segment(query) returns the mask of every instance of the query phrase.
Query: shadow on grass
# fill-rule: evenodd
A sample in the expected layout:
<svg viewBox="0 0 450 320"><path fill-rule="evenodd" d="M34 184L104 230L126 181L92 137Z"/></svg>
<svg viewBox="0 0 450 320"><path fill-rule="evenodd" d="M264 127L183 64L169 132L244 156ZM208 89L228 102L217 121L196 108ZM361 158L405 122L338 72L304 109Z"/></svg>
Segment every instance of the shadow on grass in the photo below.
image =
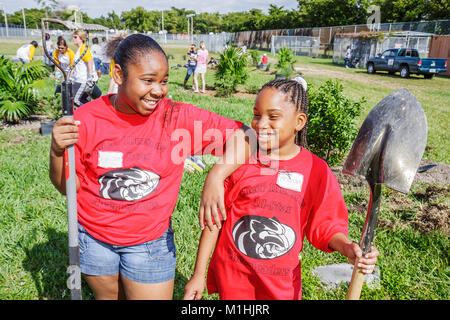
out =
<svg viewBox="0 0 450 320"><path fill-rule="evenodd" d="M30 272L35 284L36 289L38 293L38 299L43 300L63 300L70 299L70 291L67 287L66 282L69 276L66 271L69 264L68 251L68 242L67 233L59 232L52 228L48 228L45 232L47 235L47 242L36 244L31 249L23 247L26 257L22 263L24 269ZM82 295L84 300L93 299L93 295L87 284L83 278L82 283Z"/></svg>
<svg viewBox="0 0 450 320"><path fill-rule="evenodd" d="M24 269L31 273L35 287L38 293L37 299L42 300L65 300L70 299L70 291L67 287L66 282L69 276L66 272L69 263L68 252L67 233L58 231L52 228L48 228L45 232L47 236L47 242L36 244L30 249L22 245L22 248L26 255L22 263ZM184 288L188 280L182 273L176 270L174 292L174 300L183 300ZM94 296L86 281L82 278L82 296L84 300L93 300Z"/></svg>

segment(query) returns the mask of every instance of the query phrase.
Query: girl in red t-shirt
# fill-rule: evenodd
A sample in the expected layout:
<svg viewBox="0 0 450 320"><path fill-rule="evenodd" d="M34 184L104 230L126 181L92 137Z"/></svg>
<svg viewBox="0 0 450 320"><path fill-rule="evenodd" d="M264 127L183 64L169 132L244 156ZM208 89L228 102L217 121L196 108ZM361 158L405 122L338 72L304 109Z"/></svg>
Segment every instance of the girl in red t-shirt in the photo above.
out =
<svg viewBox="0 0 450 320"><path fill-rule="evenodd" d="M64 149L70 145L75 145L77 204L80 256L80 268L97 299L172 299L176 261L174 239L174 232L171 227L171 216L175 207L183 173L184 161L190 155L205 153L223 154L225 161L244 154L246 148L242 123L218 115L212 112L166 98L169 72L166 54L152 38L141 34L133 34L122 40L115 51L113 75L118 87L118 94L109 94L87 103L75 110L73 118L63 117L56 122L53 129L50 156L50 177L52 182L61 193L65 194ZM236 162L231 161L213 166L213 170L227 175L237 168ZM234 144L227 158L228 144L223 148L228 138L237 139L243 144Z"/></svg>
<svg viewBox="0 0 450 320"><path fill-rule="evenodd" d="M356 257L360 257L360 267L364 273L372 273L379 252L373 246L370 253L361 258L361 247L348 239L348 213L337 180L326 163L306 149L306 132L308 101L306 82L301 78L296 80L283 79L270 81L261 88L255 101L254 114L251 126L255 130L259 147L258 152L226 179L224 205L227 217L220 230L217 226L213 232L206 228L201 236L194 274L185 287L184 299L201 299L205 284L205 274L210 253L214 250L208 270L207 281L208 294L218 292L220 299L301 299L301 267L299 259L304 237L317 248L326 252L339 251L353 264Z"/></svg>

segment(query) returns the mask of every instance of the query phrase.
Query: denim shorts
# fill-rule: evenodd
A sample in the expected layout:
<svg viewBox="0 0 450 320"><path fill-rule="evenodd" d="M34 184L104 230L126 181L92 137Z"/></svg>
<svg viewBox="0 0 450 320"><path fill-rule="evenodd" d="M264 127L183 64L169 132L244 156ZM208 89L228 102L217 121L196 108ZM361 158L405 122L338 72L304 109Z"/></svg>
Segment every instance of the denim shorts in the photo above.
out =
<svg viewBox="0 0 450 320"><path fill-rule="evenodd" d="M195 64L194 66L189 65L187 69L187 74L186 72L185 80L188 80L190 77L194 72L196 68Z"/></svg>
<svg viewBox="0 0 450 320"><path fill-rule="evenodd" d="M87 275L115 275L119 273L130 280L141 283L163 283L175 278L176 250L174 240L174 232L170 225L169 229L158 239L149 241L138 245L126 246L113 245L102 242L95 239L85 231L86 230L78 223L81 272Z"/></svg>

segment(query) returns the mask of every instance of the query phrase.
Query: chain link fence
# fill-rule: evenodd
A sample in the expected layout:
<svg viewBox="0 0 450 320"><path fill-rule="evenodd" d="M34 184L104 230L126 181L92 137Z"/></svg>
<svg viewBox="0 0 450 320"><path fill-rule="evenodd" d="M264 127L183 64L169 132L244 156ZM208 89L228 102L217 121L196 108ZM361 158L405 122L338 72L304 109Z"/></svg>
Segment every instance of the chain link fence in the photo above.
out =
<svg viewBox="0 0 450 320"><path fill-rule="evenodd" d="M360 25L335 26L327 27L304 28L286 29L267 30L257 31L241 31L233 34L233 45L240 46L245 45L249 48L253 48L267 50L271 50L271 40L272 36L302 36L317 37L320 39L319 50L321 56L333 57L333 53L334 39L337 34L348 33L357 33L370 31L370 27L365 23ZM450 34L450 20L435 20L431 21L412 22L390 23L382 23L378 25L377 31L402 31L431 33L438 35L445 35Z"/></svg>
<svg viewBox="0 0 450 320"><path fill-rule="evenodd" d="M201 41L205 42L205 45L208 51L218 53L223 51L232 38L232 33L206 34L195 34L191 35L185 34L170 34L148 33L148 35L158 42L161 45L167 45L182 46L187 47L192 44L195 44L198 48Z"/></svg>
<svg viewBox="0 0 450 320"><path fill-rule="evenodd" d="M149 35L159 42L165 44L181 45L186 46L192 43L198 44L201 41L205 41L207 48L212 52L220 52L225 48L226 44L230 42L235 46L246 46L250 49L272 50L272 36L290 36L319 38L319 51L318 55L330 57L334 55L333 51L335 37L339 34L350 33L357 33L370 31L367 24L356 25L307 28L283 29L251 31L243 31L232 33L208 34L195 35L181 34L167 34L151 33ZM445 35L450 34L450 20L434 20L432 21L392 23L382 23L378 25L377 31L385 31L390 32L397 31L401 31L430 33L438 35ZM40 37L40 29L26 29L21 26L8 25L0 24L0 38L8 37L13 38L23 38L34 39ZM108 38L114 34L114 32L102 32L98 37L105 36ZM61 30L50 30L50 34L57 32ZM308 51L302 48L301 55ZM311 50L311 55L316 55L316 51Z"/></svg>
<svg viewBox="0 0 450 320"><path fill-rule="evenodd" d="M425 58L428 57L430 43L432 34L419 32L408 32L399 32L385 33L386 37L382 41L378 41L376 38L370 39L358 36L358 34L338 34L335 36L333 50L333 62L339 64L343 64L347 48L349 45L351 50L351 56L350 61L357 62L358 67L365 68L366 66L367 60L388 49L397 48L410 48L417 49L420 56Z"/></svg>
<svg viewBox="0 0 450 320"><path fill-rule="evenodd" d="M295 55L314 56L318 57L319 53L320 41L319 37L297 36L271 36L271 54L274 55L283 47L289 48Z"/></svg>

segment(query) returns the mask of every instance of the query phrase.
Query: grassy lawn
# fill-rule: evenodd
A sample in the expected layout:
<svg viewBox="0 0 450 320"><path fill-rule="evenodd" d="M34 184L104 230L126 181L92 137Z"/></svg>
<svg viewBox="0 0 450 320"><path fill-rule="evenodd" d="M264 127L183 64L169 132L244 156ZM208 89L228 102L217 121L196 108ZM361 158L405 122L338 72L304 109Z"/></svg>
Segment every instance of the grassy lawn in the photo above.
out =
<svg viewBox="0 0 450 320"><path fill-rule="evenodd" d="M56 191L48 177L48 157L50 138L41 136L35 129L0 130L0 232L0 299L70 299L70 293L66 287L68 258L65 198ZM447 300L449 296L448 231L423 227L428 223L434 225L438 221L428 221L431 216L424 216L427 211L435 217L448 217L450 203L449 186L429 185L415 182L408 196L384 189L375 242L380 254L377 271L381 279L379 289L370 289L364 286L361 299L426 300ZM363 115L356 121L361 122L373 106L384 97L398 88L406 87L419 99L427 115L429 132L425 158L450 164L448 131L449 117L450 79L441 77L429 80L417 77L403 79L383 74L368 75L362 70L346 69L332 64L330 59L315 59L307 57L298 57L296 66L304 75L310 85L319 86L331 77L342 80L346 94L356 100L364 96L367 101ZM185 173L173 217L177 250L177 260L174 299L182 299L185 284L192 274L200 232L197 220L199 201L206 172L202 174ZM214 81L214 72L207 72L208 95L198 95L182 88L186 68L170 69L169 92L175 100L193 104L248 124L251 120L254 96L246 93L274 78L270 72L253 71L247 84L239 88L241 93L232 98L217 98L211 95ZM304 240L305 246L301 254L302 268L303 296L305 300L327 299L344 300L347 292L347 285L330 290L312 275L313 268L320 265L345 262L345 258L336 253L328 254L319 251ZM368 190L352 190L342 186L344 197L350 212L350 237L357 241L360 237L368 200ZM172 53L175 59L169 59L170 66L184 63L185 48L165 47L167 53ZM92 292L83 281L83 299L93 299ZM52 94L54 82L50 79L46 88L41 89L43 95ZM107 91L108 77L101 77L99 84L103 92ZM214 161L214 157L204 157L209 169ZM216 295L208 296L204 294L204 299L217 299Z"/></svg>

